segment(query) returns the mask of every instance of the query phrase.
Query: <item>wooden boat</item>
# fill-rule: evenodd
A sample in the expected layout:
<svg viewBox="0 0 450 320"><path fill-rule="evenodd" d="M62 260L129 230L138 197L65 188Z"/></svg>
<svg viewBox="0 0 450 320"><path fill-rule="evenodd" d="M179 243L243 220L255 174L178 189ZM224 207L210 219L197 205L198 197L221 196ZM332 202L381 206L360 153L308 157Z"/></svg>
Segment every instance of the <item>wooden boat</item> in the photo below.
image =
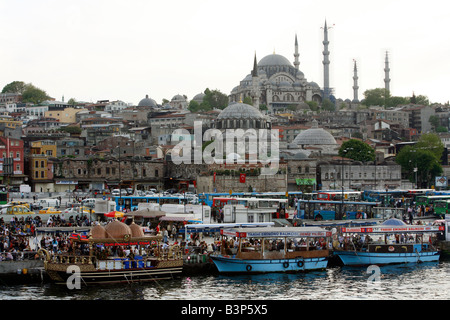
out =
<svg viewBox="0 0 450 320"><path fill-rule="evenodd" d="M211 255L210 257L217 267L219 272L224 273L256 273L279 272L298 272L302 271L323 269L327 268L329 252L327 245L327 239L331 236L331 232L319 227L265 227L261 228L244 228L228 229L221 230L222 237L221 254ZM238 243L237 247L232 249L227 244L230 239L235 239ZM320 250L317 246L319 240L322 240ZM312 246L312 241L316 242Z"/></svg>
<svg viewBox="0 0 450 320"><path fill-rule="evenodd" d="M45 269L51 280L60 284L66 284L77 276L80 283L85 284L96 283L127 283L148 281L164 279L170 279L181 274L183 266L182 251L178 246L167 247L161 243L162 236L145 236L140 227L134 223L130 226L118 221L114 221L103 227L99 225L93 228L88 237L74 234L71 238L72 247L71 252L56 254L51 253L44 249L39 250L45 256L44 265ZM121 253L129 249L133 252L139 252L135 255L132 253L126 256Z"/></svg>
<svg viewBox="0 0 450 320"><path fill-rule="evenodd" d="M408 225L398 219L392 218L381 224L368 227L358 227L342 228L342 234L357 235L361 241L350 241L346 243L344 249L334 245L334 254L340 258L344 265L353 266L382 265L390 264L411 263L439 261L440 255L440 251L434 246L432 242L424 242L423 235L443 232L443 228L438 226L414 225ZM380 237L380 239L374 240L375 237ZM380 236L384 236L383 240Z"/></svg>

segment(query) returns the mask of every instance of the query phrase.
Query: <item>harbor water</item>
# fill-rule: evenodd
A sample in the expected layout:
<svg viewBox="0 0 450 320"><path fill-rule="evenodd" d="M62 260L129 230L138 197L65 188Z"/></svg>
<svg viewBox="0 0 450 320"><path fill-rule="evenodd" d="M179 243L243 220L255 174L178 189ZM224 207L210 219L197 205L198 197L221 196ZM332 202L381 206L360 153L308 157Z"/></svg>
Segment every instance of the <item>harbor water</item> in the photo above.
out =
<svg viewBox="0 0 450 320"><path fill-rule="evenodd" d="M450 296L450 259L446 257L434 263L406 264L376 267L331 267L326 270L294 274L229 275L213 274L190 276L185 276L175 279L148 283L134 284L90 286L83 286L79 289L69 289L65 286L57 285L46 282L22 285L10 285L0 284L0 300L7 300L114 300L136 300L159 301L163 300L228 301L255 301L270 300L283 301L308 300L448 300Z"/></svg>

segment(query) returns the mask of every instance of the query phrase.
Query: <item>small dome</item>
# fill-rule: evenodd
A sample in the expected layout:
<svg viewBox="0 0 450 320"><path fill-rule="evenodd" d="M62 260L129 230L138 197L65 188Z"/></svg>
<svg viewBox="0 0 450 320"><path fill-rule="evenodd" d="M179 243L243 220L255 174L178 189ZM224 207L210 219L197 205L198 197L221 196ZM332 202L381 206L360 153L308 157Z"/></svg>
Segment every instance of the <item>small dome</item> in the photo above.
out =
<svg viewBox="0 0 450 320"><path fill-rule="evenodd" d="M97 225L93 227L90 232L92 238L97 239L106 238L107 236L106 231L104 227L100 225Z"/></svg>
<svg viewBox="0 0 450 320"><path fill-rule="evenodd" d="M133 222L133 223L130 224L131 234L132 237L144 237L144 233L142 229L140 226Z"/></svg>
<svg viewBox="0 0 450 320"><path fill-rule="evenodd" d="M322 128L317 128L317 123L314 119L312 128L307 130L303 131L297 135L293 142L298 145L337 145L336 141L332 135L328 132Z"/></svg>
<svg viewBox="0 0 450 320"><path fill-rule="evenodd" d="M383 222L382 225L389 226L402 226L407 224L401 220L395 218L391 218Z"/></svg>
<svg viewBox="0 0 450 320"><path fill-rule="evenodd" d="M203 102L203 99L205 95L204 93L200 93L196 95L195 95L192 100L193 100L200 103Z"/></svg>
<svg viewBox="0 0 450 320"><path fill-rule="evenodd" d="M139 102L138 106L143 107L151 107L156 108L157 106L157 105L156 101L148 97L150 96L146 95L146 97Z"/></svg>
<svg viewBox="0 0 450 320"><path fill-rule="evenodd" d="M229 105L229 106L222 110L217 119L219 120L222 119L264 119L264 115L260 111L254 107L250 105L242 103L234 103Z"/></svg>
<svg viewBox="0 0 450 320"><path fill-rule="evenodd" d="M119 221L115 220L105 226L105 230L106 232L107 238L122 239L126 236L126 235L131 236L132 233L130 227L124 223L123 223Z"/></svg>
<svg viewBox="0 0 450 320"><path fill-rule="evenodd" d="M183 96L178 94L174 96L171 101L186 101L186 98Z"/></svg>
<svg viewBox="0 0 450 320"><path fill-rule="evenodd" d="M308 85L315 88L319 89L320 88L318 84L315 82L309 82Z"/></svg>

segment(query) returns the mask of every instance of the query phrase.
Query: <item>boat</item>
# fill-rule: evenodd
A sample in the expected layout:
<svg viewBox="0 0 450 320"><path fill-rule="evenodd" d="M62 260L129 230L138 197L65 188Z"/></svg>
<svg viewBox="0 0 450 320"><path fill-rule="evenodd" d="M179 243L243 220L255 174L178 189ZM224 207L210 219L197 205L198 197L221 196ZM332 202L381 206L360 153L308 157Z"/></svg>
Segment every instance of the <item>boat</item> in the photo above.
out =
<svg viewBox="0 0 450 320"><path fill-rule="evenodd" d="M245 228L221 229L222 241L220 253L209 255L220 273L261 273L278 272L291 273L304 271L325 269L327 267L329 254L328 245L328 240L331 236L331 232L319 227L257 227L253 228ZM230 241L234 241L235 245L230 246Z"/></svg>
<svg viewBox="0 0 450 320"><path fill-rule="evenodd" d="M335 241L333 244L334 252L341 260L344 265L349 266L362 266L428 262L439 261L440 256L440 252L431 240L424 243L424 235L428 234L431 238L434 234L443 232L443 227L426 225L409 225L400 220L395 218L391 218L380 224L367 227L343 227L342 232L348 240L351 236L354 240L344 241L344 247L340 247Z"/></svg>
<svg viewBox="0 0 450 320"><path fill-rule="evenodd" d="M79 276L78 281L85 284L122 283L140 282L174 278L182 273L183 265L182 251L179 246L169 246L162 243L162 235L145 236L141 227L134 223L129 225L116 220L104 226L97 225L92 228L87 236L74 233L71 237L71 247L68 252L60 253L53 253L41 248L38 252L44 256L44 267L47 274L54 283L61 284L66 284L74 279L74 274Z"/></svg>

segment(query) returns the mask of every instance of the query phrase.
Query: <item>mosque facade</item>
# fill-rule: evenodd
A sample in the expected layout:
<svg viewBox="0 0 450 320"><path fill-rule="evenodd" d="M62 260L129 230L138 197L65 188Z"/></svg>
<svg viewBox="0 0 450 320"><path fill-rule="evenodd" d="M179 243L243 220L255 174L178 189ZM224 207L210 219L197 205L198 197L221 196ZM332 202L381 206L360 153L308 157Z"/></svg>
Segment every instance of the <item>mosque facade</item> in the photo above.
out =
<svg viewBox="0 0 450 320"><path fill-rule="evenodd" d="M264 106L267 107L268 113L276 113L290 107L303 108L306 101L314 101L321 105L323 98L324 92L316 82L308 81L299 67L298 39L296 35L295 40L295 51L294 55L295 59L293 64L285 57L279 54L274 53L263 57L258 63L255 54L253 70L241 81L239 85L232 89L230 96L230 101L239 102L248 97L252 98L253 106L259 109Z"/></svg>

